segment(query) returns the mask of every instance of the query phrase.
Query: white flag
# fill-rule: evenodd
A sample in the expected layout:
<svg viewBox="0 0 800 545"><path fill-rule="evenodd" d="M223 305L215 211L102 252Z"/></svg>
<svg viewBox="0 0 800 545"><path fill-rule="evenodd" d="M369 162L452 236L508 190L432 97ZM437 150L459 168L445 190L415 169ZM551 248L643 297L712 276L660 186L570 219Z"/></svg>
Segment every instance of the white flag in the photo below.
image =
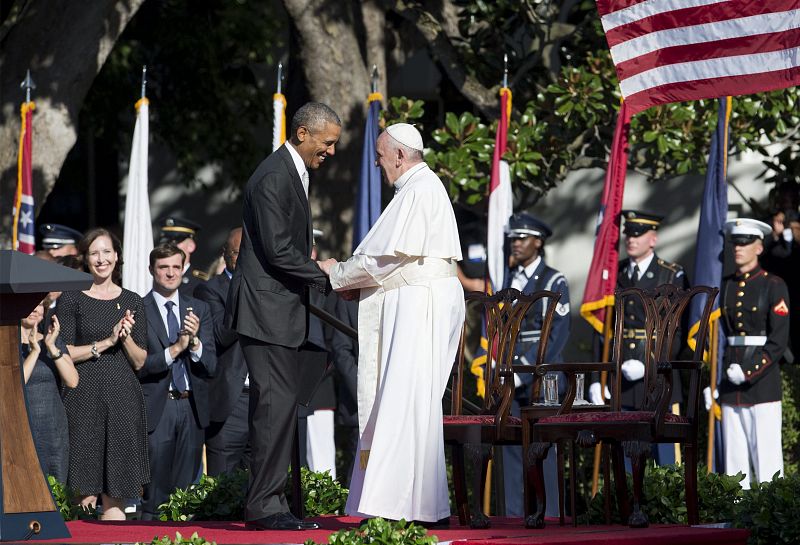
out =
<svg viewBox="0 0 800 545"><path fill-rule="evenodd" d="M149 132L149 102L145 97L136 102L137 115L133 139L128 178L124 222L123 259L123 287L142 296L149 292L152 286L152 278L149 272L149 255L153 247L153 235L148 190L148 154Z"/></svg>
<svg viewBox="0 0 800 545"><path fill-rule="evenodd" d="M286 132L285 115L286 101L285 96L281 93L275 93L273 96L273 107L274 113L272 150L274 151L284 143L286 139Z"/></svg>

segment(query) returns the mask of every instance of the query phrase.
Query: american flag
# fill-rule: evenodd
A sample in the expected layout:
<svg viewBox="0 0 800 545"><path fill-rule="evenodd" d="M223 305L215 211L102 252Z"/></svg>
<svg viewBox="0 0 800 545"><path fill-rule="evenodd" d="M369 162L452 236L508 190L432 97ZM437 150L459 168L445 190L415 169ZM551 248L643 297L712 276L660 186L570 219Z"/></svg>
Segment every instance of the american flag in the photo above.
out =
<svg viewBox="0 0 800 545"><path fill-rule="evenodd" d="M659 104L762 92L794 86L800 84L800 0L597 0L598 9L620 83L621 91L633 114Z"/></svg>
<svg viewBox="0 0 800 545"><path fill-rule="evenodd" d="M32 187L32 113L35 108L34 102L24 102L21 108L21 124L18 163L18 181L13 210L14 218L12 232L12 241L14 249L30 255L35 254L35 243L34 214L35 210Z"/></svg>

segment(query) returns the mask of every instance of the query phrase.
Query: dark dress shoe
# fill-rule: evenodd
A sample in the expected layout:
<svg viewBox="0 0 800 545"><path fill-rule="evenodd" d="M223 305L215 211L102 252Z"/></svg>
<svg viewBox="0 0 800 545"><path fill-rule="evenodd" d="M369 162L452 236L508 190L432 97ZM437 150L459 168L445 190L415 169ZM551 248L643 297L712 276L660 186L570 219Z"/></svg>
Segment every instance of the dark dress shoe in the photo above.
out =
<svg viewBox="0 0 800 545"><path fill-rule="evenodd" d="M290 513L278 513L266 516L259 519L252 520L245 523L246 527L251 530L296 530L315 529L317 525L306 527L303 522L297 519Z"/></svg>
<svg viewBox="0 0 800 545"><path fill-rule="evenodd" d="M319 529L320 525L315 522L296 518L293 513L288 513L294 520L294 521L300 525L302 530L308 530Z"/></svg>
<svg viewBox="0 0 800 545"><path fill-rule="evenodd" d="M413 521L414 524L421 526L427 529L440 528L450 528L450 517L445 517L434 522L424 521Z"/></svg>

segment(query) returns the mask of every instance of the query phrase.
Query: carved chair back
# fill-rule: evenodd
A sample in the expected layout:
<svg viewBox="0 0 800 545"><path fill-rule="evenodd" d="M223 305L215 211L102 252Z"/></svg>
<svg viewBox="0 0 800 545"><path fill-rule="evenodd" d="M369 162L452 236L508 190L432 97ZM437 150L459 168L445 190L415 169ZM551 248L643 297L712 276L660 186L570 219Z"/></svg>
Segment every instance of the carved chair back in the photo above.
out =
<svg viewBox="0 0 800 545"><path fill-rule="evenodd" d="M560 294L549 291L541 291L530 294L524 294L513 288L508 288L491 295L480 292L471 292L466 295L467 301L476 301L481 305L485 318L485 334L481 342L486 354L486 363L484 367L485 394L481 408L481 415L496 415L496 423L502 427L509 414L514 392L513 366L515 349L523 320L538 300L546 299L546 303L537 355L536 364L543 363L553 317ZM462 336L458 354L454 367L454 377L451 413L455 415L461 414L462 406L464 362L464 330Z"/></svg>

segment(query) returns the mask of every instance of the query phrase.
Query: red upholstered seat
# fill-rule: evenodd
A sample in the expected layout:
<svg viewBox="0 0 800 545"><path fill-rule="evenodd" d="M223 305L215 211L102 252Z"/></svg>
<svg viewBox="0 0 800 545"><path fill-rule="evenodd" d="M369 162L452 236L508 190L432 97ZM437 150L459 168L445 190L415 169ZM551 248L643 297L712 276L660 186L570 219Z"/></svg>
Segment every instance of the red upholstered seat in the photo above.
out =
<svg viewBox="0 0 800 545"><path fill-rule="evenodd" d="M590 412L570 413L556 416L552 416L541 418L538 422L542 424L578 423L585 422L600 423L607 422L611 423L616 422L647 422L652 421L654 417L654 413L649 411L621 411L619 412ZM665 423L689 423L689 419L683 416L667 413L665 416Z"/></svg>
<svg viewBox="0 0 800 545"><path fill-rule="evenodd" d="M495 415L444 415L443 420L444 425L495 425ZM521 418L513 416L507 416L506 423L513 426L521 426Z"/></svg>

